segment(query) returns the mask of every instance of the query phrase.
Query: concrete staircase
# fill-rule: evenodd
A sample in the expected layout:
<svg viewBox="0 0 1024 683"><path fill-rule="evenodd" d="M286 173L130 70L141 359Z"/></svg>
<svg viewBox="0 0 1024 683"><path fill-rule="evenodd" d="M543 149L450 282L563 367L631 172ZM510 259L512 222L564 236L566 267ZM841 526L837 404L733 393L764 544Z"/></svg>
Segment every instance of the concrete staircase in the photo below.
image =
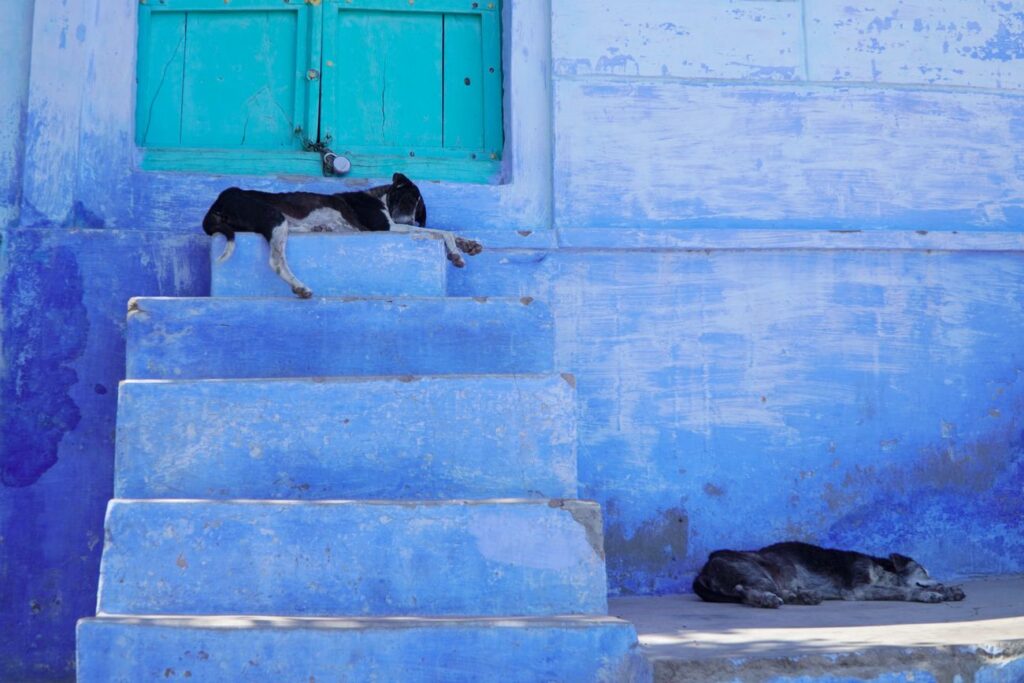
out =
<svg viewBox="0 0 1024 683"><path fill-rule="evenodd" d="M128 310L127 378L119 394L115 496L108 509L97 615L78 626L78 680L82 683L160 681L384 681L648 681L651 675L630 623L608 617L600 508L576 498L575 379L553 368L553 322L546 306L530 299L445 299L445 259L440 242L389 235L333 236L296 236L288 243L291 266L321 298L300 302L269 272L263 240L243 236L232 260L214 266L212 299L133 299Z"/></svg>

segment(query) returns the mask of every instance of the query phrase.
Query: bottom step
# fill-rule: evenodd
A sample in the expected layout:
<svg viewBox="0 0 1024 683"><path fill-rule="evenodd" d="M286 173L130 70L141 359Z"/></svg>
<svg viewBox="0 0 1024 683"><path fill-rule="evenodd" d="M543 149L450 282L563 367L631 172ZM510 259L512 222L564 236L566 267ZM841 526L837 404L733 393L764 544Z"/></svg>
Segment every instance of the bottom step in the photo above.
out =
<svg viewBox="0 0 1024 683"><path fill-rule="evenodd" d="M646 683L651 680L650 667L640 652L634 628L628 622L608 617L500 618L294 618L240 617L101 617L81 620L78 625L77 683L132 683L175 680L234 683L255 681L309 683L345 681L416 682L571 682Z"/></svg>

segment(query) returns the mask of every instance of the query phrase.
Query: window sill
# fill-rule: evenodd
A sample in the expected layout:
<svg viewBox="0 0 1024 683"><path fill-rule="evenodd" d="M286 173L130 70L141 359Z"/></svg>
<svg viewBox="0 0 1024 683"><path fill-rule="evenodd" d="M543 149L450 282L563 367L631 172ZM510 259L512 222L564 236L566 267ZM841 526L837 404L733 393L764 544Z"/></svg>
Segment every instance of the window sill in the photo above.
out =
<svg viewBox="0 0 1024 683"><path fill-rule="evenodd" d="M316 152L283 151L279 152L205 149L184 149L140 148L142 170L223 175L284 175L322 177L321 156ZM340 179L388 178L395 172L402 172L418 182L436 181L500 185L502 168L500 159L439 158L430 156L368 155L370 154L345 154L353 168Z"/></svg>
<svg viewBox="0 0 1024 683"><path fill-rule="evenodd" d="M708 250L832 250L927 251L1024 251L1024 232L968 230L914 230L877 228L854 230L723 228L557 228L557 247L570 249L695 251Z"/></svg>

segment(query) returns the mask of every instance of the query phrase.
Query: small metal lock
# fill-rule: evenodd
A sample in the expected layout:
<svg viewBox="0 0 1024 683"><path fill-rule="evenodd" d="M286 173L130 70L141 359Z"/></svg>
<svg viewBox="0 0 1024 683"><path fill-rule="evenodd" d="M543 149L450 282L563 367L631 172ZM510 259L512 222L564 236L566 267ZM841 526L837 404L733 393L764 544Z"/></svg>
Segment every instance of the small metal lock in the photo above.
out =
<svg viewBox="0 0 1024 683"><path fill-rule="evenodd" d="M323 156L324 175L343 175L348 173L351 169L351 163L346 157L338 155L332 152L326 152Z"/></svg>

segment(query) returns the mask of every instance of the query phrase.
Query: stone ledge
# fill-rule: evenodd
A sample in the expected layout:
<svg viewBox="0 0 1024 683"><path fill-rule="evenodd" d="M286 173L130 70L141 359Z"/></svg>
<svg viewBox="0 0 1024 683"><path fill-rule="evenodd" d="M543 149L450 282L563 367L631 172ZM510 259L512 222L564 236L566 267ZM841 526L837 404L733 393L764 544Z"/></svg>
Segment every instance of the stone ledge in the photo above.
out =
<svg viewBox="0 0 1024 683"><path fill-rule="evenodd" d="M548 307L530 297L502 298L349 297L312 299L221 297L180 298L144 297L129 300L126 367L128 379L187 379L375 375L546 373L554 370L554 320Z"/></svg>
<svg viewBox="0 0 1024 683"><path fill-rule="evenodd" d="M574 498L577 494L575 392L568 379L557 374L531 375L462 375L252 380L128 380L120 384L116 451L115 496L121 498L197 498L316 499L347 498L435 499L524 497L531 498Z"/></svg>
<svg viewBox="0 0 1024 683"><path fill-rule="evenodd" d="M304 234L292 234L287 241L288 262L294 274L319 296L445 296L448 265L442 241L429 235L409 235L386 233L324 233ZM269 245L261 235L240 233L236 237L237 247L231 257L223 261L218 260L227 243L222 236L211 241L211 296L268 297L295 297L290 288L269 266Z"/></svg>
<svg viewBox="0 0 1024 683"><path fill-rule="evenodd" d="M635 630L629 623L603 616L561 616L534 618L356 618L316 619L238 616L210 617L139 617L86 618L78 622L78 683L140 682L188 679L210 683L236 683L240 681L380 681L410 683L507 683L511 681L557 681L567 683L650 683L649 665L637 651Z"/></svg>
<svg viewBox="0 0 1024 683"><path fill-rule="evenodd" d="M542 616L572 614L605 615L607 610L605 562L600 540L600 510L595 502L570 500L501 499L491 500L411 501L112 500L108 507L97 610L100 615L198 615L239 614L286 616Z"/></svg>
<svg viewBox="0 0 1024 683"><path fill-rule="evenodd" d="M968 597L962 602L936 605L895 602L829 602L815 607L785 606L777 610L760 610L739 605L704 603L693 595L618 598L610 601L610 614L633 622L658 683L680 683L721 681L826 683L861 680L881 682L926 681L1024 681L1024 575L971 580L963 585Z"/></svg>

